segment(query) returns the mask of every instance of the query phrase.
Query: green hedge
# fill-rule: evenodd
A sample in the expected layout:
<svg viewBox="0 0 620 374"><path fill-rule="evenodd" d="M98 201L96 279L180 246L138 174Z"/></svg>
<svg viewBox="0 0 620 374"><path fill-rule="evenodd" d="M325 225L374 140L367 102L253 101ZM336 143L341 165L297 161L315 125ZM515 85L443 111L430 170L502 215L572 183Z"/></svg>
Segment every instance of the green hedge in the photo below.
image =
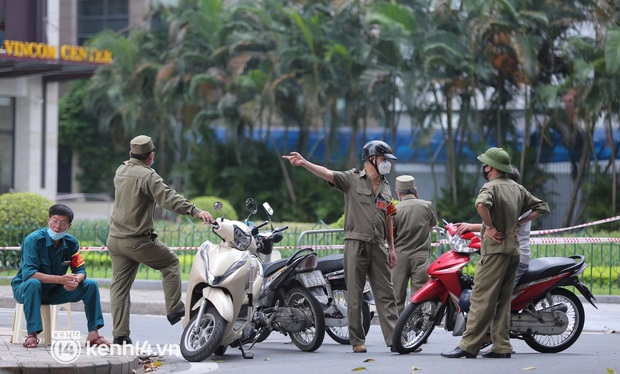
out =
<svg viewBox="0 0 620 374"><path fill-rule="evenodd" d="M208 211L215 218L222 216L222 212L225 218L233 220L238 220L239 218L238 214L232 204L227 200L222 198L211 196L200 196L202 197L197 197L190 200L193 204L195 204L199 209ZM214 210L213 205L217 201L221 202L223 206L222 211L220 212Z"/></svg>
<svg viewBox="0 0 620 374"><path fill-rule="evenodd" d="M0 245L9 246L20 245L24 237L35 229L47 226L47 221L49 209L53 202L43 196L33 193L18 192L14 193L7 193L0 195Z"/></svg>

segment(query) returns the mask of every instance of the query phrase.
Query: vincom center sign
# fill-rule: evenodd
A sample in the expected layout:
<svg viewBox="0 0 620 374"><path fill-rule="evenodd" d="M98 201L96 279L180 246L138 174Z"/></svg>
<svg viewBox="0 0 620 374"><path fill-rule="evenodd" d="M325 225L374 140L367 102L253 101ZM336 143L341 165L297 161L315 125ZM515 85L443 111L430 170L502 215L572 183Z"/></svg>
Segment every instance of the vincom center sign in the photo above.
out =
<svg viewBox="0 0 620 374"><path fill-rule="evenodd" d="M56 60L87 63L102 64L108 64L112 63L112 55L110 51L97 49L88 47L68 45L56 46L43 43L17 41L11 40L3 40L3 30L0 30L0 42L3 41L2 45L5 52L6 56L22 58L48 60Z"/></svg>

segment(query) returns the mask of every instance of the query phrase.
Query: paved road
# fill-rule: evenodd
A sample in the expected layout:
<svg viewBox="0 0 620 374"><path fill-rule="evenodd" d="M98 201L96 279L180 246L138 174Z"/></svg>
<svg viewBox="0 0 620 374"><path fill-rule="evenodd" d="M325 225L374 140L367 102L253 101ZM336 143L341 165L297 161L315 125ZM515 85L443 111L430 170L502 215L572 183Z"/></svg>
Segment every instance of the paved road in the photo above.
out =
<svg viewBox="0 0 620 374"><path fill-rule="evenodd" d="M355 354L350 351L350 347L337 344L327 336L322 346L315 353L300 352L286 337L274 333L264 342L256 345L252 350L256 357L251 360L243 359L239 350L230 348L224 356L214 356L200 364L190 364L181 358L169 354L164 357L164 365L156 370L156 374L180 373L195 374L213 371L231 374L242 373L263 374L286 373L349 373L356 370L380 373L443 373L476 374L500 371L504 374L529 372L536 373L620 373L620 304L603 304L599 311L588 305L584 306L587 315L584 332L578 341L566 351L556 354L541 354L534 351L521 341L512 341L516 353L510 360L496 360L479 358L474 360L441 358L439 354L454 348L459 340L440 328L436 329L421 353L406 355L392 354L385 346L378 325L372 325L367 342L368 354ZM178 344L182 331L181 324L170 326L164 316L132 315L131 327L134 343L155 345ZM0 309L0 326L10 326L13 309ZM73 312L73 326L84 331L85 321L82 312ZM100 332L105 336L111 336L111 317L107 313L103 315L107 324Z"/></svg>

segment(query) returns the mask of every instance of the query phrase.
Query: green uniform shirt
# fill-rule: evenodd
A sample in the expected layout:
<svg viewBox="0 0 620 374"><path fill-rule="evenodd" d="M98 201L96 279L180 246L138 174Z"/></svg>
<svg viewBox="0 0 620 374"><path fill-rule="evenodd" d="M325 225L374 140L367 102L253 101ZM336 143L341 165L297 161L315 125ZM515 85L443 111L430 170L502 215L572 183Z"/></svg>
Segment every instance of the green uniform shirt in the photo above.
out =
<svg viewBox="0 0 620 374"><path fill-rule="evenodd" d="M436 212L431 202L417 198L413 195L405 195L396 206L397 211L393 218L395 233L394 242L395 246L395 250L398 255L405 255L401 258L410 258L406 255L413 255L417 253L423 253L428 256L431 246L430 227L437 224Z"/></svg>
<svg viewBox="0 0 620 374"><path fill-rule="evenodd" d="M11 284L14 288L30 278L34 273L39 272L51 275L65 275L70 266L74 274L83 273L86 277L86 270L83 262L79 254L79 247L78 240L69 233L59 240L59 245L57 248L47 232L47 228L42 228L31 233L24 240L21 246L21 260L20 267L16 276L12 279ZM48 283L42 283L42 292L47 293L60 285Z"/></svg>
<svg viewBox="0 0 620 374"><path fill-rule="evenodd" d="M506 238L501 243L497 243L488 238L484 237L485 228L483 227L482 231L483 243L480 255L498 253L503 253L516 256L520 254L518 241L515 235L518 217L529 210L545 214L550 212L547 203L535 197L521 185L503 176L499 176L484 184L481 189L475 203L476 207L480 202L488 208L491 215L492 223L497 230L506 234Z"/></svg>
<svg viewBox="0 0 620 374"><path fill-rule="evenodd" d="M154 232L153 216L156 203L163 208L181 214L194 215L201 211L173 189L164 183L163 179L151 168L141 161L133 158L122 163L118 168L114 177L115 197L112 214L109 223L109 235L118 238L148 235Z"/></svg>
<svg viewBox="0 0 620 374"><path fill-rule="evenodd" d="M373 192L372 184L365 171L359 171L355 169L342 172L340 171L333 171L334 179L333 187L345 193L345 239L353 239L376 244L384 245L386 240L386 221L388 206L391 202L391 198L390 186L386 180L382 179L377 190L377 196Z"/></svg>

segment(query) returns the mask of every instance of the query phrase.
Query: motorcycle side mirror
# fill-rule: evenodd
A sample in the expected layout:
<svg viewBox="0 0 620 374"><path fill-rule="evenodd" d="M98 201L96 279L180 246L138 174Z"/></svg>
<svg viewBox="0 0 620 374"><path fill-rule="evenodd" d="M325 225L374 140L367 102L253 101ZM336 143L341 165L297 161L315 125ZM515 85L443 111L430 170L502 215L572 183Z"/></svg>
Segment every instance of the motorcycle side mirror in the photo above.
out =
<svg viewBox="0 0 620 374"><path fill-rule="evenodd" d="M223 218L224 214L223 209L223 203L219 201L217 201L213 203L213 209L218 212L218 215ZM206 223L207 222L203 223L206 224Z"/></svg>
<svg viewBox="0 0 620 374"><path fill-rule="evenodd" d="M269 216L272 216L273 214L273 210L269 204L270 203L267 202L263 203L263 207L266 212Z"/></svg>
<svg viewBox="0 0 620 374"><path fill-rule="evenodd" d="M271 230L273 230L273 225L271 221L271 217L273 214L273 210L267 201L263 203L263 208L267 214L268 216L268 220L270 224Z"/></svg>
<svg viewBox="0 0 620 374"><path fill-rule="evenodd" d="M247 210L248 208L249 213L245 221L246 224L250 225L250 221L249 220L252 215L257 213L257 205L254 199L252 198L248 198L245 203ZM253 232L252 235L256 235Z"/></svg>
<svg viewBox="0 0 620 374"><path fill-rule="evenodd" d="M245 204L247 208L250 213L250 215L258 213L257 212L257 205L253 198L247 198Z"/></svg>

